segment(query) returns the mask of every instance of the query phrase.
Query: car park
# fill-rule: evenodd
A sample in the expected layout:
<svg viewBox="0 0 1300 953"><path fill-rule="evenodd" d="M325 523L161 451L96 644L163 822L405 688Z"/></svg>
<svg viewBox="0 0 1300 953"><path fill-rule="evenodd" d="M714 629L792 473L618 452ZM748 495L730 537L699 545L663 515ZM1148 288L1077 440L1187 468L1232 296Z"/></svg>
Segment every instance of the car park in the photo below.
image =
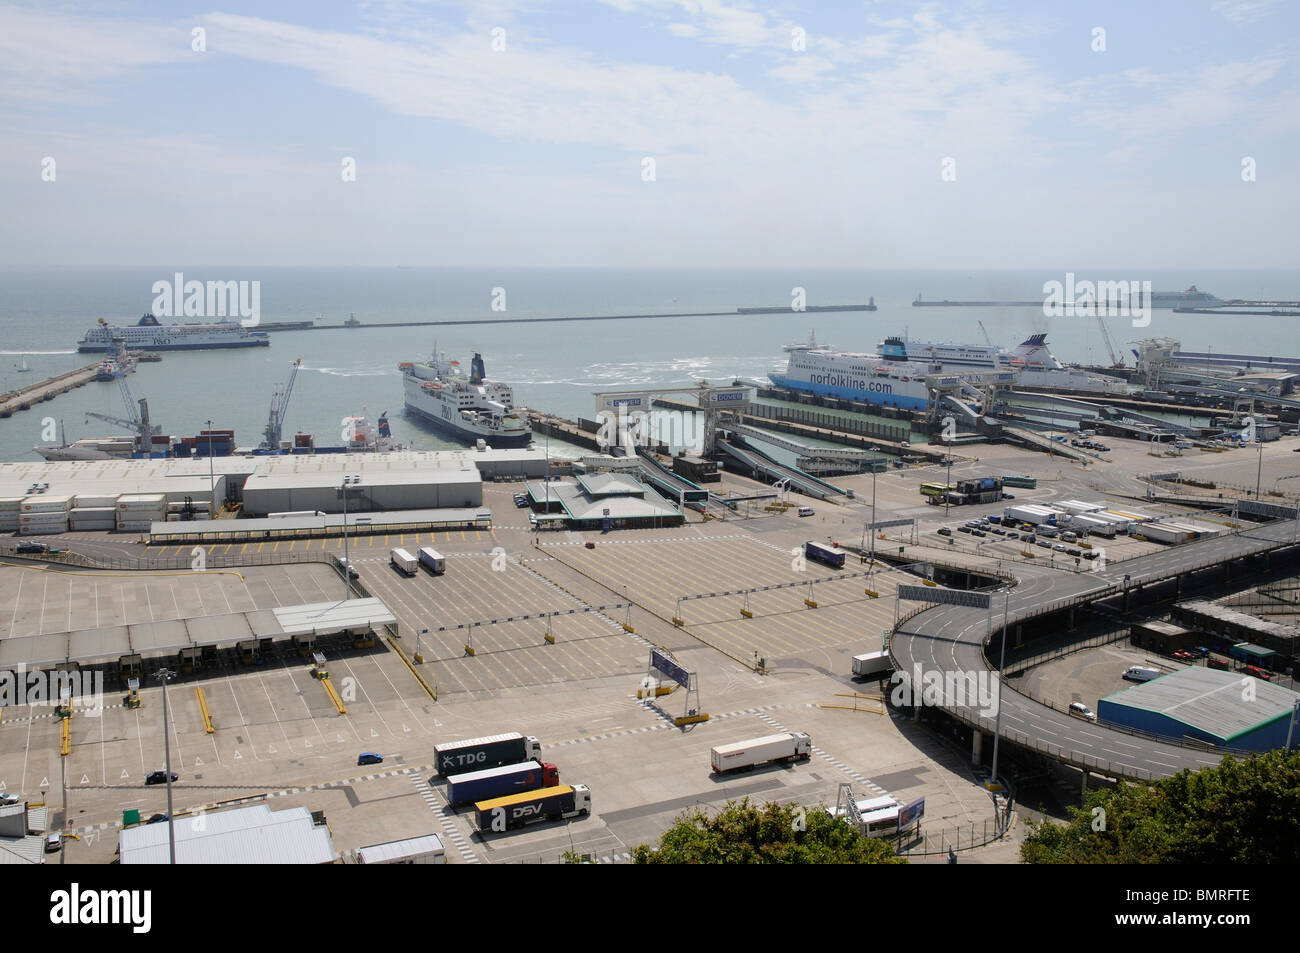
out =
<svg viewBox="0 0 1300 953"><path fill-rule="evenodd" d="M163 784L167 782L168 777L166 772L160 770L150 773L146 778L146 784L150 785L157 784ZM178 779L178 773L172 772L169 779L175 783Z"/></svg>
<svg viewBox="0 0 1300 953"><path fill-rule="evenodd" d="M365 752L358 756L357 765L368 765L379 764L383 762L383 756L375 752Z"/></svg>

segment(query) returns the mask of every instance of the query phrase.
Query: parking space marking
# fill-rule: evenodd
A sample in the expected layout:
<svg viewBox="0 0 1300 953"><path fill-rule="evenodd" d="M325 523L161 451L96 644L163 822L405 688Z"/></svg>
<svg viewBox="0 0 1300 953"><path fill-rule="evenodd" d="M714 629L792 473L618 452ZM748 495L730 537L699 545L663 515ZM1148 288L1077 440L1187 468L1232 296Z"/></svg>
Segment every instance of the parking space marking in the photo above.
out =
<svg viewBox="0 0 1300 953"><path fill-rule="evenodd" d="M457 849L465 863L478 864L480 860L456 824L456 816L445 802L428 783L422 772L411 773L412 781L431 810L436 814L446 837Z"/></svg>

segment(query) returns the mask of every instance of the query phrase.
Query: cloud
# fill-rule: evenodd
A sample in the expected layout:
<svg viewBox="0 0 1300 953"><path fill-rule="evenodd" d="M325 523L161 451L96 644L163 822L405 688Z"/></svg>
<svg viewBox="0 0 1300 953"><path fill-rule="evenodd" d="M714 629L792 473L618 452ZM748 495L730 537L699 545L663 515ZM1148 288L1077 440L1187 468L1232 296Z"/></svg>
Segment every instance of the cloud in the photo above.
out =
<svg viewBox="0 0 1300 953"><path fill-rule="evenodd" d="M1226 19L1235 23L1251 22L1270 15L1280 0L1215 0L1211 5L1211 9L1220 14Z"/></svg>

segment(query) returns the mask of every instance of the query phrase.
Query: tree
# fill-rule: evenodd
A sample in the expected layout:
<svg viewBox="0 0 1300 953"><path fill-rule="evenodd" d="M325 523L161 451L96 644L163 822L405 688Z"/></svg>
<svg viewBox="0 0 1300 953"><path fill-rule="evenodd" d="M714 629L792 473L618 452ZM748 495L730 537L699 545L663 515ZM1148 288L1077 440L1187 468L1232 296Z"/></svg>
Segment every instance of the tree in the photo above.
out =
<svg viewBox="0 0 1300 953"><path fill-rule="evenodd" d="M773 803L755 806L746 799L730 802L713 817L699 809L679 815L673 826L661 837L657 850L644 844L633 849L633 860L639 864L851 864L906 863L886 841L865 837L843 820L833 818L823 809Z"/></svg>
<svg viewBox="0 0 1300 953"><path fill-rule="evenodd" d="M1071 808L1072 819L1066 826L1047 820L1033 825L1021 848L1021 859L1028 863L1293 863L1300 854L1300 753L1279 750L1241 760L1225 757L1219 766L1196 771L1186 770L1148 785L1122 783L1114 789L1089 792L1085 809Z"/></svg>

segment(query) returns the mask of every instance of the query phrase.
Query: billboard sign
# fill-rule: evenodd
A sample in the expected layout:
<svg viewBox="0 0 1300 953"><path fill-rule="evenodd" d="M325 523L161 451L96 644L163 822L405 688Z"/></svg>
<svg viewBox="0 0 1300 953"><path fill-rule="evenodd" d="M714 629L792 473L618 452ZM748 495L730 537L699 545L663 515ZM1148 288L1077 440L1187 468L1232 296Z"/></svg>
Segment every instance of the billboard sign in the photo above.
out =
<svg viewBox="0 0 1300 953"><path fill-rule="evenodd" d="M905 829L917 822L924 816L925 808L925 797L920 797L902 807L899 812L898 827L900 831Z"/></svg>
<svg viewBox="0 0 1300 953"><path fill-rule="evenodd" d="M690 674L686 670L660 650L651 650L650 661L650 667L684 688L689 688Z"/></svg>

